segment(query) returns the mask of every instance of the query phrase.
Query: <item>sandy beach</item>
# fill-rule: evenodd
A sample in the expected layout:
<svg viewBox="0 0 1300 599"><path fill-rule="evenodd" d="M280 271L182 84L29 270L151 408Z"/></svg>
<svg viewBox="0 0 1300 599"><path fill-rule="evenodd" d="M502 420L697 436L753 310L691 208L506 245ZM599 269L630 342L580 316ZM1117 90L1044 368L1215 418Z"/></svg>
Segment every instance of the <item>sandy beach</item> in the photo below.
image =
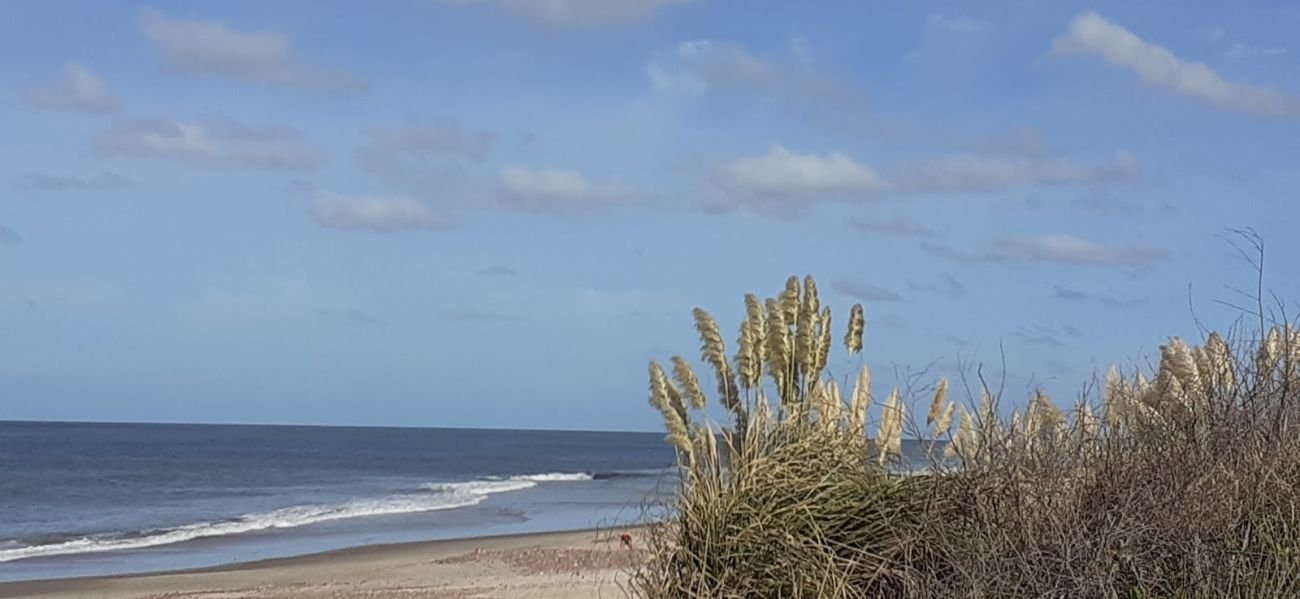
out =
<svg viewBox="0 0 1300 599"><path fill-rule="evenodd" d="M503 536L374 546L206 569L138 575L83 578L0 584L0 597L12 597L136 599L198 599L362 598L369 599L616 598L625 596L626 568L638 559L638 552L620 547L617 530L584 531Z"/></svg>

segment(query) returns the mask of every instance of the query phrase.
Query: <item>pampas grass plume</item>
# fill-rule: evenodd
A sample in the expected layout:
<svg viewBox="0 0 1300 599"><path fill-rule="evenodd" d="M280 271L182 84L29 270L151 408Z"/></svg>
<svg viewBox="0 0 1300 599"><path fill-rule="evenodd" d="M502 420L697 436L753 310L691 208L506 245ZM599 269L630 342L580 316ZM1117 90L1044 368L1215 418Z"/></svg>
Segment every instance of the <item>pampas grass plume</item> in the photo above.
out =
<svg viewBox="0 0 1300 599"><path fill-rule="evenodd" d="M871 390L871 372L869 367L864 365L860 371L853 390L850 411L850 423L855 433L861 435L865 433L868 412L872 403Z"/></svg>
<svg viewBox="0 0 1300 599"><path fill-rule="evenodd" d="M688 405L695 409L703 409L705 405L705 398L700 386L699 380L691 367L682 356L675 355L671 359L673 366L673 377L681 387L681 391Z"/></svg>
<svg viewBox="0 0 1300 599"><path fill-rule="evenodd" d="M716 374L720 400L730 410L739 403L738 391L735 386L734 377L727 358L724 342L716 322L708 312L700 308L695 308L693 312L696 327L701 339L701 357L703 361L712 365Z"/></svg>
<svg viewBox="0 0 1300 599"><path fill-rule="evenodd" d="M932 425L938 420L941 415L944 408L945 398L948 386L948 379L945 377L940 379L936 387L927 415L926 422L927 426Z"/></svg>
<svg viewBox="0 0 1300 599"><path fill-rule="evenodd" d="M847 331L844 338L844 344L847 351L851 354L857 354L863 349L863 338L865 326L864 312L861 304L854 304L851 309L848 324Z"/></svg>
<svg viewBox="0 0 1300 599"><path fill-rule="evenodd" d="M823 309L821 315L818 320L819 328L819 335L817 343L817 350L814 357L813 370L814 375L821 373L826 368L829 358L829 353L832 340L831 329L832 331L831 309L828 307Z"/></svg>

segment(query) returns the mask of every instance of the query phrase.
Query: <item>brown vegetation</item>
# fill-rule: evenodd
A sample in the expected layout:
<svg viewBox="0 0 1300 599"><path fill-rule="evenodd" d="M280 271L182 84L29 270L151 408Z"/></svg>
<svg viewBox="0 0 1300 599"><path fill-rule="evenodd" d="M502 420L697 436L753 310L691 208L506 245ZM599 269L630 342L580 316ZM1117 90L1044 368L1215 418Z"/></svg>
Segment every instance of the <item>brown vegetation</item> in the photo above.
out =
<svg viewBox="0 0 1300 599"><path fill-rule="evenodd" d="M1300 334L1285 323L1234 343L1212 333L1196 348L1175 338L1161 348L1160 364L1152 376L1112 369L1101 386L1099 406L1084 400L1064 410L1038 391L1023 409L1003 418L997 396L981 383L970 406L948 400L948 382L942 379L927 394L924 427L906 418L904 394L896 388L880 406L881 419L871 424L870 369L863 367L849 398L824 373L832 339L830 311L820 306L814 280L791 278L775 299L745 298L746 314L731 361L711 315L695 310L704 362L709 365L732 424L719 427L703 418L704 394L686 359L673 357L672 380L659 364L650 365L651 403L661 412L681 461L682 479L672 518L651 527L650 562L636 571L634 590L644 597L1082 597L1115 598L1300 597L1300 415L1295 400L1300 378ZM912 436L946 442L927 472L913 477L890 474L908 425ZM853 306L843 344L851 354L861 350L865 319L860 306Z"/></svg>

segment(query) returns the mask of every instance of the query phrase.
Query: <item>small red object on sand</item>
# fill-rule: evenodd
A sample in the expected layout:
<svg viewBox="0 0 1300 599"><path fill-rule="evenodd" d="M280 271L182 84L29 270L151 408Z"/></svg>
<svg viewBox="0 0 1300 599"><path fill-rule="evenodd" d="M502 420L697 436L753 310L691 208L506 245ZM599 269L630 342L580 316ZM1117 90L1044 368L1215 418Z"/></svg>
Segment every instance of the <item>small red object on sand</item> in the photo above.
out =
<svg viewBox="0 0 1300 599"><path fill-rule="evenodd" d="M621 547L625 547L632 550L632 536L628 533L621 533L620 536L620 543Z"/></svg>

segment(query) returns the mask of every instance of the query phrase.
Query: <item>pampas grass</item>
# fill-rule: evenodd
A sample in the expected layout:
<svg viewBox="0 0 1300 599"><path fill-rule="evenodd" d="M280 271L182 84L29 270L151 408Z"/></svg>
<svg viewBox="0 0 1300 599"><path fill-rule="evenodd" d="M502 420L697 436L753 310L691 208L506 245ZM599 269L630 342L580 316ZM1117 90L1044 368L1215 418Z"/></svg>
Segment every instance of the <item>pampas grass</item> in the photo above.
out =
<svg viewBox="0 0 1300 599"><path fill-rule="evenodd" d="M777 296L763 301L751 294L745 297L745 317L740 325L734 364L727 359L715 319L702 309L693 311L701 341L701 358L720 378L718 398L725 406L730 389L723 383L735 377L747 408L737 412L735 425L712 434L713 423L692 424L686 408L699 409L708 403L686 359L672 359L674 385L655 362L651 366L651 403L662 413L671 443L679 450L683 484L674 505L677 518L654 529L651 564L639 572L634 585L640 594L653 597L857 597L860 587L892 588L898 576L884 568L896 545L889 540L886 523L904 517L895 498L912 493L920 481L890 477L881 466L901 456L906 407L896 389L885 406L874 443L866 436L871 400L871 370L861 367L848 406L837 384L825 375L834 338L831 308L821 306L814 278L789 278ZM855 307L844 337L851 353L862 349L862 307ZM769 402L768 389L775 390L775 409Z"/></svg>
<svg viewBox="0 0 1300 599"><path fill-rule="evenodd" d="M883 406L881 419L875 442L880 464L886 463L889 459L901 456L901 444L903 432L903 410L899 393L896 387L891 392Z"/></svg>
<svg viewBox="0 0 1300 599"><path fill-rule="evenodd" d="M1063 410L1042 389L1030 389L1017 410L1001 410L1002 396L981 383L960 399L946 377L937 380L929 397L915 398L894 387L872 424L871 368L862 365L847 399L827 372L831 316L817 297L815 282L791 277L775 297L746 296L734 363L728 359L712 316L696 310L702 360L719 376L718 402L736 404L734 425L719 427L706 419L708 400L686 359L672 358L672 380L656 362L650 364L650 402L660 413L683 474L670 519L651 525L646 541L650 559L631 579L635 595L654 599L712 597L952 598L1073 597L1116 599L1244 597L1262 598L1300 597L1300 365L1300 332L1287 324L1262 330L1251 340L1209 334L1200 346L1175 338L1162 345L1155 370L1109 368L1095 398L1086 393ZM946 445L923 475L894 474L906 436L928 437ZM854 306L847 320L843 346L851 356L862 350L862 307ZM905 409L912 402L928 402L924 424L909 425Z"/></svg>
<svg viewBox="0 0 1300 599"><path fill-rule="evenodd" d="M689 406L697 410L705 408L705 397L700 387L699 380L685 359L680 356L674 356L670 359L673 365L672 371L674 379L681 388L681 392L684 399Z"/></svg>
<svg viewBox="0 0 1300 599"><path fill-rule="evenodd" d="M732 369L727 357L724 342L716 322L708 312L696 307L693 312L695 324L701 340L701 359L712 366L716 377L720 401L729 409L733 409L739 402L739 395Z"/></svg>
<svg viewBox="0 0 1300 599"><path fill-rule="evenodd" d="M864 434L872 399L871 385L872 379L870 367L864 365L860 370L852 394L852 399L849 412L850 416L850 431L856 434Z"/></svg>
<svg viewBox="0 0 1300 599"><path fill-rule="evenodd" d="M937 385L927 414L926 421L927 426L930 426L937 422L944 411L945 401L948 385L948 379L945 377L940 379Z"/></svg>
<svg viewBox="0 0 1300 599"><path fill-rule="evenodd" d="M650 404L660 412L664 420L667 431L667 438L671 445L676 448L681 456L685 456L687 464L693 466L695 462L693 449L689 434L689 416L679 394L676 393L660 365L652 360L649 367L650 385Z"/></svg>

